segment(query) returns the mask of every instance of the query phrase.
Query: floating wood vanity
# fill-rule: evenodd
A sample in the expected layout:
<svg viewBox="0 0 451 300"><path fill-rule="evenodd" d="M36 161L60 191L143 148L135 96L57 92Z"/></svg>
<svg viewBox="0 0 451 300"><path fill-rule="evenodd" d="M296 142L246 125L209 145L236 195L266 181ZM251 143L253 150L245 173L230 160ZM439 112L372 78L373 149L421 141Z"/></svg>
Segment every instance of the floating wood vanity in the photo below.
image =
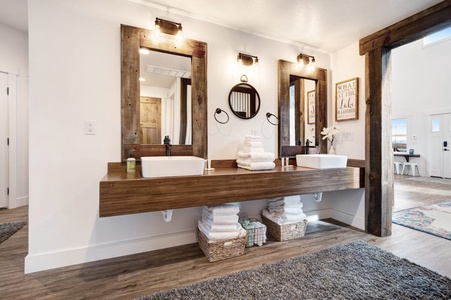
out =
<svg viewBox="0 0 451 300"><path fill-rule="evenodd" d="M285 169L278 164L273 170L261 171L250 171L233 167L232 161L213 161L214 171L206 171L200 176L189 176L150 178L143 178L138 165L136 173L126 173L124 163L108 163L108 174L100 182L100 192L99 217L105 217L166 210L219 204L231 202L239 202L262 199L267 199L284 196L353 189L364 188L364 169L358 165L341 169L311 169L294 166Z"/></svg>

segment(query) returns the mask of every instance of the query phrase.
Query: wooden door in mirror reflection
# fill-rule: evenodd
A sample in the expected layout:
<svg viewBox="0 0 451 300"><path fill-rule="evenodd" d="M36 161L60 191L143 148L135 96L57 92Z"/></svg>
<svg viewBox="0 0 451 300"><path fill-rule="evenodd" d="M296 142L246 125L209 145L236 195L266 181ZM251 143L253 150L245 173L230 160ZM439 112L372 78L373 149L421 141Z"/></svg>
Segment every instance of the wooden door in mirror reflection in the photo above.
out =
<svg viewBox="0 0 451 300"><path fill-rule="evenodd" d="M142 141L142 144L162 144L161 133L161 98L145 97L140 97L140 141Z"/></svg>

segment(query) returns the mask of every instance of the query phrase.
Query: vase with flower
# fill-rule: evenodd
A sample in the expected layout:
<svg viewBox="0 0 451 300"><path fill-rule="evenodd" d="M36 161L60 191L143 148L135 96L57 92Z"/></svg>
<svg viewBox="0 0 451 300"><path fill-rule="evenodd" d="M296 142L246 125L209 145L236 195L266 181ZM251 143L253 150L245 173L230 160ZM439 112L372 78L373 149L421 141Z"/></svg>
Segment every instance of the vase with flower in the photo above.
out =
<svg viewBox="0 0 451 300"><path fill-rule="evenodd" d="M329 148L328 153L331 154L335 154L335 147L334 143L336 136L339 132L340 128L336 125L333 125L322 129L321 133L323 136L323 140L327 139L329 142Z"/></svg>

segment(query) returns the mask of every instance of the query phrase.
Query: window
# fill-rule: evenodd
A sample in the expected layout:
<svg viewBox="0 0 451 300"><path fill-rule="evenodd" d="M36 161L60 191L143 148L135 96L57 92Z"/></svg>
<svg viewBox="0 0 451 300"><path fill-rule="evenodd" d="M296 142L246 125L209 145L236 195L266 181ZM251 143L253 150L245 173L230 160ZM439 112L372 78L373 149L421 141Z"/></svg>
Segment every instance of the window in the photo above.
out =
<svg viewBox="0 0 451 300"><path fill-rule="evenodd" d="M392 122L392 148L394 148L396 152L397 151L407 151L407 120L408 119L405 118L401 119L393 119Z"/></svg>
<svg viewBox="0 0 451 300"><path fill-rule="evenodd" d="M423 45L428 45L442 41L449 39L451 39L451 26L431 34L423 38Z"/></svg>

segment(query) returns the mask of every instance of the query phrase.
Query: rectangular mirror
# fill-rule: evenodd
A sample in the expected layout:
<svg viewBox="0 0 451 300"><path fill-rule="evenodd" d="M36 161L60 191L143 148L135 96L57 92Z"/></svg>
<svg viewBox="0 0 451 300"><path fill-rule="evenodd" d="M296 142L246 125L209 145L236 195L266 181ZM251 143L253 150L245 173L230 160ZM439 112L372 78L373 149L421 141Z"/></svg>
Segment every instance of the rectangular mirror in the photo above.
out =
<svg viewBox="0 0 451 300"><path fill-rule="evenodd" d="M171 155L178 156L194 156L207 158L207 44L203 42L184 38L180 43L176 36L162 33L157 37L149 30L121 24L121 110L122 144L122 162L131 156L139 160L142 156L161 156L166 155L166 149L161 140L165 135L169 135L173 144L171 148ZM180 91L174 92L182 99L186 98L182 95L187 93L185 105L182 101L168 105L162 98L171 97L170 93L162 97L149 94L141 98L141 87L139 79L141 75L140 57L140 48L145 48L157 55L164 54L168 56L168 60L177 60L181 57L190 63L191 79L180 79ZM145 108L151 111L147 116L144 112ZM172 115L172 119L166 118L166 113ZM161 115L160 121L155 117ZM177 69L180 67L165 67ZM178 141L177 145L172 141Z"/></svg>

